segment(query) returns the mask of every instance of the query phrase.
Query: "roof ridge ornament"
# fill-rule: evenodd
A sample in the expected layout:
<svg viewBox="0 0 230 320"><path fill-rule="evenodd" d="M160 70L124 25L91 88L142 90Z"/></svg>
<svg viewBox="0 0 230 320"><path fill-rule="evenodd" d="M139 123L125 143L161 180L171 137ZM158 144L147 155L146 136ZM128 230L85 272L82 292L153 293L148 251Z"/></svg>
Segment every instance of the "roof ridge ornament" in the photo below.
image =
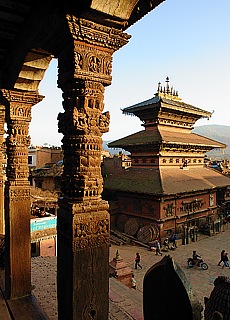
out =
<svg viewBox="0 0 230 320"><path fill-rule="evenodd" d="M157 96L162 97L168 99L180 101L181 99L178 95L178 91L176 91L172 85L170 89L169 82L169 78L167 75L165 82L166 83L164 87L162 87L161 82L158 82L158 86L157 93L154 95Z"/></svg>

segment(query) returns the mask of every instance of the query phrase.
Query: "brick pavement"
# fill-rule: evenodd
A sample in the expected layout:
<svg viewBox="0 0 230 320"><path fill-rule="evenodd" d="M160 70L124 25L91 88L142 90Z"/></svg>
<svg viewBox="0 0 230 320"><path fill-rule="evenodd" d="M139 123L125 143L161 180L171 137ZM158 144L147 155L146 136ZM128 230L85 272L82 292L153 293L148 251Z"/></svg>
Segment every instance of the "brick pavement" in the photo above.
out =
<svg viewBox="0 0 230 320"><path fill-rule="evenodd" d="M209 296L213 288L213 283L216 277L220 275L226 275L230 276L230 269L226 268L223 269L217 264L220 258L220 250L225 249L230 255L230 224L225 232L211 237L201 236L198 241L187 245L179 245L177 249L163 254L170 254L179 265L186 275L192 286L199 300L203 304L203 296ZM129 319L143 320L142 307L143 279L144 275L150 267L161 259L161 256L156 256L154 252L150 252L146 248L134 246L118 246L112 245L110 249L110 262L115 256L118 249L121 256L133 270L137 283L137 291L123 286L120 282L115 279L110 279L110 311L109 320L127 320ZM37 258L32 258L32 282L35 286L33 292L43 309L47 314L50 320L57 320L56 276L56 257L51 257L45 258L39 257ZM192 268L188 268L187 263L187 258L192 255L192 250L196 250L205 260L209 266L209 270L203 270L197 267ZM144 269L134 269L134 258L137 251L141 253L141 263Z"/></svg>
<svg viewBox="0 0 230 320"><path fill-rule="evenodd" d="M34 286L33 294L34 294L43 310L46 313L50 320L57 320L58 317L57 312L57 289L56 287L57 261L56 257L35 257L31 259L31 276L32 286Z"/></svg>

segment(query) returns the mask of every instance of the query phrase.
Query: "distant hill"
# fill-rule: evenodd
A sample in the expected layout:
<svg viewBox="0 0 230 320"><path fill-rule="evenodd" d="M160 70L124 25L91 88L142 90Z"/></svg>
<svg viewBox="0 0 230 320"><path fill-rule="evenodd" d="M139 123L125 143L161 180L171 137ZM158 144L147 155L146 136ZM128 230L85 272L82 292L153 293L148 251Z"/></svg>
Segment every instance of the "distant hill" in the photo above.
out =
<svg viewBox="0 0 230 320"><path fill-rule="evenodd" d="M199 126L194 128L193 132L194 132L200 135L205 136L209 138L213 139L226 144L226 145L230 146L230 126L218 125L202 125L204 126Z"/></svg>
<svg viewBox="0 0 230 320"><path fill-rule="evenodd" d="M218 158L222 158L226 157L230 158L230 126L220 125L206 125L202 126L199 126L194 128L193 132L206 137L223 143L227 145L228 146L225 150L219 149L215 149L211 151L207 154L209 157L215 158L214 157Z"/></svg>
<svg viewBox="0 0 230 320"><path fill-rule="evenodd" d="M206 137L223 143L227 145L228 146L224 151L221 149L216 149L208 153L207 155L212 158L222 158L226 157L230 158L230 126L220 125L204 125L202 126L194 127L193 132ZM114 140L110 140L108 141L104 141L103 144L103 149L109 151L111 155L118 154L123 149L114 149L108 148L107 144Z"/></svg>

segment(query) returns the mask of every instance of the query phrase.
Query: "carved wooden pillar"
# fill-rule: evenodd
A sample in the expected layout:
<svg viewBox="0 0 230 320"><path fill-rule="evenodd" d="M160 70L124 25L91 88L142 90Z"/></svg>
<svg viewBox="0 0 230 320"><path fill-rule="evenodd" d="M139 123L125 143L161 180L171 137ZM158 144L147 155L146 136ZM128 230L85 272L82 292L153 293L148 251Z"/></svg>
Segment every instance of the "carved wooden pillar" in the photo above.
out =
<svg viewBox="0 0 230 320"><path fill-rule="evenodd" d="M5 108L4 106L0 104L0 234L4 234L5 232L5 228L4 209L4 183L3 166L3 162L4 144L3 146L4 138L4 134L5 114Z"/></svg>
<svg viewBox="0 0 230 320"><path fill-rule="evenodd" d="M63 197L59 199L58 222L57 228L58 256L57 282L58 286L58 311L59 319L72 320L88 319L107 320L109 303L108 295L109 287L109 224L108 203L101 199L103 184L101 169L102 133L108 131L109 119L109 112L103 112L104 86L111 84L111 65L113 52L128 42L129 36L119 31L84 20L68 16L69 27L74 41L58 59L59 67L59 86L63 91L63 100L64 113L59 114L59 132L63 133L64 168L62 178L62 189Z"/></svg>
<svg viewBox="0 0 230 320"><path fill-rule="evenodd" d="M3 95L6 100L6 113L7 131L8 135L6 140L7 164L7 179L5 189L5 222L6 248L5 289L7 298L15 298L24 296L30 294L31 290L31 251L30 228L30 187L28 179L28 148L30 144L30 138L28 135L31 118L31 107L35 104L42 100L43 97L35 93L24 92L9 90L1 90Z"/></svg>

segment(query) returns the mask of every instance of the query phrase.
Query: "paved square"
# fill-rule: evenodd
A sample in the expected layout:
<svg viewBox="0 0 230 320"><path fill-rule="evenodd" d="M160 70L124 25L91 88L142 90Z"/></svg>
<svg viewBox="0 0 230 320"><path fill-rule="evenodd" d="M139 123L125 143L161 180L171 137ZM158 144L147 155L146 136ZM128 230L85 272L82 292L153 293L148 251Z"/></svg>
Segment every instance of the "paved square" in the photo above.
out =
<svg viewBox="0 0 230 320"><path fill-rule="evenodd" d="M179 245L177 249L163 254L170 254L179 265L184 272L187 278L190 282L199 300L203 304L204 296L209 296L214 287L213 284L214 280L220 275L230 276L230 268L223 269L217 265L220 259L220 252L224 249L230 253L230 225L227 225L224 232L211 237L205 236L200 236L197 242L193 242L187 245ZM110 249L110 261L114 258L118 249L121 256L133 270L137 283L137 290L126 288L113 278L110 282L110 300L116 303L115 305L110 303L110 315L109 319L132 319L139 320L143 319L142 308L143 278L148 269L162 258L154 253L149 251L145 248L137 246L118 246L112 245ZM56 257L47 257L45 258L40 257L36 258L32 258L32 284L36 286L33 292L41 306L48 316L50 320L57 320L57 303L56 280ZM208 270L203 270L197 267L191 268L187 267L187 258L192 255L193 249L202 256L209 266ZM144 269L134 269L134 264L135 254L138 250L141 256L141 264Z"/></svg>

